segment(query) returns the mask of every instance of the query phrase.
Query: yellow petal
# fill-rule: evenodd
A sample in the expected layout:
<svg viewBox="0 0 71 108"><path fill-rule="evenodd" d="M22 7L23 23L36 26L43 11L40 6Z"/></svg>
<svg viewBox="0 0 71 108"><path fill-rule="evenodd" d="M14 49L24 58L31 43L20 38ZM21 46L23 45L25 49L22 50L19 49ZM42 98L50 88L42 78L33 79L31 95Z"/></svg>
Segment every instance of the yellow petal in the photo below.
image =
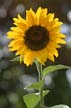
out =
<svg viewBox="0 0 71 108"><path fill-rule="evenodd" d="M11 27L10 30L11 30L18 33L23 33L24 31L25 30L18 28L20 27Z"/></svg>
<svg viewBox="0 0 71 108"><path fill-rule="evenodd" d="M14 22L13 24L14 24L23 30L24 29L29 27L29 26L26 20L24 19L19 15L18 14L18 18L13 18Z"/></svg>
<svg viewBox="0 0 71 108"><path fill-rule="evenodd" d="M56 35L61 38L65 38L67 37L63 34L58 34L60 35Z"/></svg>
<svg viewBox="0 0 71 108"><path fill-rule="evenodd" d="M62 39L56 39L56 41L55 39L56 43L66 44L66 41Z"/></svg>
<svg viewBox="0 0 71 108"><path fill-rule="evenodd" d="M12 46L16 47L17 46L23 45L23 40L19 39L15 40L13 40L9 43L8 47L12 47Z"/></svg>
<svg viewBox="0 0 71 108"><path fill-rule="evenodd" d="M39 7L36 12L36 16L39 17L41 12L41 7Z"/></svg>
<svg viewBox="0 0 71 108"><path fill-rule="evenodd" d="M57 57L58 57L58 51L56 49L52 49L52 53Z"/></svg>
<svg viewBox="0 0 71 108"><path fill-rule="evenodd" d="M33 61L34 61L34 57L31 52L28 52L28 54L25 54L24 57L23 62L24 60L24 62L27 66L32 65Z"/></svg>
<svg viewBox="0 0 71 108"><path fill-rule="evenodd" d="M47 16L47 21L49 22L53 20L54 18L54 13L52 14L53 13L49 13Z"/></svg>
<svg viewBox="0 0 71 108"><path fill-rule="evenodd" d="M24 37L23 33L12 32L8 32L7 34L7 38L14 39L23 39L23 35Z"/></svg>
<svg viewBox="0 0 71 108"><path fill-rule="evenodd" d="M42 10L40 13L39 18L39 25L44 25L44 23L47 13L47 8L43 9Z"/></svg>
<svg viewBox="0 0 71 108"><path fill-rule="evenodd" d="M29 25L31 26L36 24L36 17L34 12L31 8L29 11L26 11L26 19Z"/></svg>
<svg viewBox="0 0 71 108"><path fill-rule="evenodd" d="M49 51L47 56L48 58L48 59L54 62L54 58L53 53L52 55Z"/></svg>
<svg viewBox="0 0 71 108"><path fill-rule="evenodd" d="M51 29L48 30L53 33L53 32L56 33L60 32L61 27L60 29L60 27L55 27Z"/></svg>

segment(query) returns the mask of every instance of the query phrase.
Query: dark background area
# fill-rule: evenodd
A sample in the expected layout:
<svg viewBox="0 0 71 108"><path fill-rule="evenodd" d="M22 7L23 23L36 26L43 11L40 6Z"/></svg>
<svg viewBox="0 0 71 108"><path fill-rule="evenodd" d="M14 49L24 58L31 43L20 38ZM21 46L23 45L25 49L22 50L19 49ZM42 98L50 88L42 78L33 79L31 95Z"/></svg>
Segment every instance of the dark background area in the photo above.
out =
<svg viewBox="0 0 71 108"><path fill-rule="evenodd" d="M8 47L9 39L7 39L7 35L6 34L9 30L12 25L12 19L13 17L17 17L18 12L19 13L25 18L25 13L26 9L33 8L34 11L36 11L39 6L48 8L49 12L55 13L55 17L57 17L64 23L61 28L61 32L65 34L66 36L66 40L67 44L62 46L62 49L59 49L59 56L55 61L54 63L50 62L51 61L46 62L46 66L50 65L59 64L67 65L71 66L71 0L0 0L0 108L26 108L26 107L23 101L23 95L27 93L32 91L28 91L24 90L24 87L27 85L37 81L38 80L38 76L35 64L32 65L27 68L23 63L21 64L18 62L14 62L10 61L14 56L15 54L8 51ZM45 97L45 105L50 106L52 106L58 104L65 104L70 106L71 108L71 71L70 69L68 70L60 70L48 75L45 79L45 89L49 89L50 91L50 93L46 96Z"/></svg>

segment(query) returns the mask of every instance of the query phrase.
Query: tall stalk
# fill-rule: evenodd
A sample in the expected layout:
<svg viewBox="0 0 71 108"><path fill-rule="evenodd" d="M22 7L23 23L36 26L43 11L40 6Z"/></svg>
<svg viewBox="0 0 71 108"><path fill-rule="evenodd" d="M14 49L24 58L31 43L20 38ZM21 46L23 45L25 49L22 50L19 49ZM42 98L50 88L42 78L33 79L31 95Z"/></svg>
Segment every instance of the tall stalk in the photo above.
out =
<svg viewBox="0 0 71 108"><path fill-rule="evenodd" d="M42 66L39 62L37 65L37 68L39 76L39 81L43 80L42 67ZM44 106L44 102L43 89L43 85L40 90L40 108L42 107L43 104Z"/></svg>

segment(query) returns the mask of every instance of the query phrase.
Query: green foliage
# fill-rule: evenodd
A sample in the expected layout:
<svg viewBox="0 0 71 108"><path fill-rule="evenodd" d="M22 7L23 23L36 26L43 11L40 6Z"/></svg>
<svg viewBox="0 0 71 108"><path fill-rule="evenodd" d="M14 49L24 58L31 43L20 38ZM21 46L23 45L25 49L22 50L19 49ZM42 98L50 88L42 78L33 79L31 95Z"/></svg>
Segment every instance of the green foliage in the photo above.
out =
<svg viewBox="0 0 71 108"><path fill-rule="evenodd" d="M25 89L35 89L39 91L38 93L33 93L23 96L24 101L27 107L28 108L32 108L36 107L36 106L40 100L40 91L44 84L44 80L40 80L39 82L36 82L32 84L29 86L25 87ZM54 71L61 69L65 69L69 68L69 66L59 65L55 65L53 66L49 66L42 71L43 73L43 77L44 77L48 74ZM62 108L60 107L64 108L64 106L55 106L50 108ZM43 91L43 96L44 96L50 91L46 90L48 91ZM41 108L48 108L45 106L41 106ZM39 63L36 63L36 67L38 64Z"/></svg>
<svg viewBox="0 0 71 108"><path fill-rule="evenodd" d="M69 66L59 65L55 65L53 66L49 66L45 68L42 72L43 72L43 77L44 77L48 74L52 72L56 71L60 69L69 69L70 67Z"/></svg>
<svg viewBox="0 0 71 108"><path fill-rule="evenodd" d="M40 91L41 87L42 88L44 81L45 80L40 80L42 81L36 82L34 83L29 86L28 86L23 89L35 89L39 91Z"/></svg>
<svg viewBox="0 0 71 108"><path fill-rule="evenodd" d="M40 100L40 93L33 93L23 96L24 101L27 107L28 108L33 108L37 105ZM47 90L45 91L43 91L43 96L44 96L50 92Z"/></svg>
<svg viewBox="0 0 71 108"><path fill-rule="evenodd" d="M26 95L22 98L24 98L25 105L26 103L27 108L34 108L37 104L39 101L39 96L33 93L32 94Z"/></svg>
<svg viewBox="0 0 71 108"><path fill-rule="evenodd" d="M10 61L15 61L16 62L20 61L20 57L18 56L14 58Z"/></svg>
<svg viewBox="0 0 71 108"><path fill-rule="evenodd" d="M50 108L69 108L69 106L65 105L61 105L63 104L59 105L56 105Z"/></svg>
<svg viewBox="0 0 71 108"><path fill-rule="evenodd" d="M43 76L42 80L41 80L38 82L36 82L24 88L25 89L34 89L40 91L37 93L31 93L27 95L25 95L24 94L23 99L27 107L28 108L35 108L36 107L37 108L37 105L40 101L40 94L41 88L43 88L44 83L44 79L43 78L48 74L55 71L62 69L69 69L70 67L69 66L59 65L52 65L54 66L49 66L44 69L43 68L42 74L42 78ZM68 106L64 105L58 105L54 106L49 108L68 108L70 108ZM15 62L20 61L19 55L18 57L16 57L10 61L17 61ZM47 90L45 91L43 91L43 96L44 96L50 92ZM39 66L37 60L34 61L38 70ZM47 106L42 105L41 108L48 108ZM38 105L38 107L39 107L39 106Z"/></svg>
<svg viewBox="0 0 71 108"><path fill-rule="evenodd" d="M42 108L70 108L66 105L56 105L52 107L42 106L40 107Z"/></svg>

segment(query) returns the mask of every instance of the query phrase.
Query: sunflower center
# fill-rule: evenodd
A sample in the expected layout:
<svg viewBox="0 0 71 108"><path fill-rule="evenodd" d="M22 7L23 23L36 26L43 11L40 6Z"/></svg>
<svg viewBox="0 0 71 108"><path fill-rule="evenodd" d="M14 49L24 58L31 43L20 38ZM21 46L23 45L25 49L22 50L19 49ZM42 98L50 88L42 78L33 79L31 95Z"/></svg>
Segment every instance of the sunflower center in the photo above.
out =
<svg viewBox="0 0 71 108"><path fill-rule="evenodd" d="M39 50L45 48L49 41L49 33L47 29L41 26L35 26L37 25L30 27L26 32L24 37L25 43L28 47L29 48L32 50Z"/></svg>

